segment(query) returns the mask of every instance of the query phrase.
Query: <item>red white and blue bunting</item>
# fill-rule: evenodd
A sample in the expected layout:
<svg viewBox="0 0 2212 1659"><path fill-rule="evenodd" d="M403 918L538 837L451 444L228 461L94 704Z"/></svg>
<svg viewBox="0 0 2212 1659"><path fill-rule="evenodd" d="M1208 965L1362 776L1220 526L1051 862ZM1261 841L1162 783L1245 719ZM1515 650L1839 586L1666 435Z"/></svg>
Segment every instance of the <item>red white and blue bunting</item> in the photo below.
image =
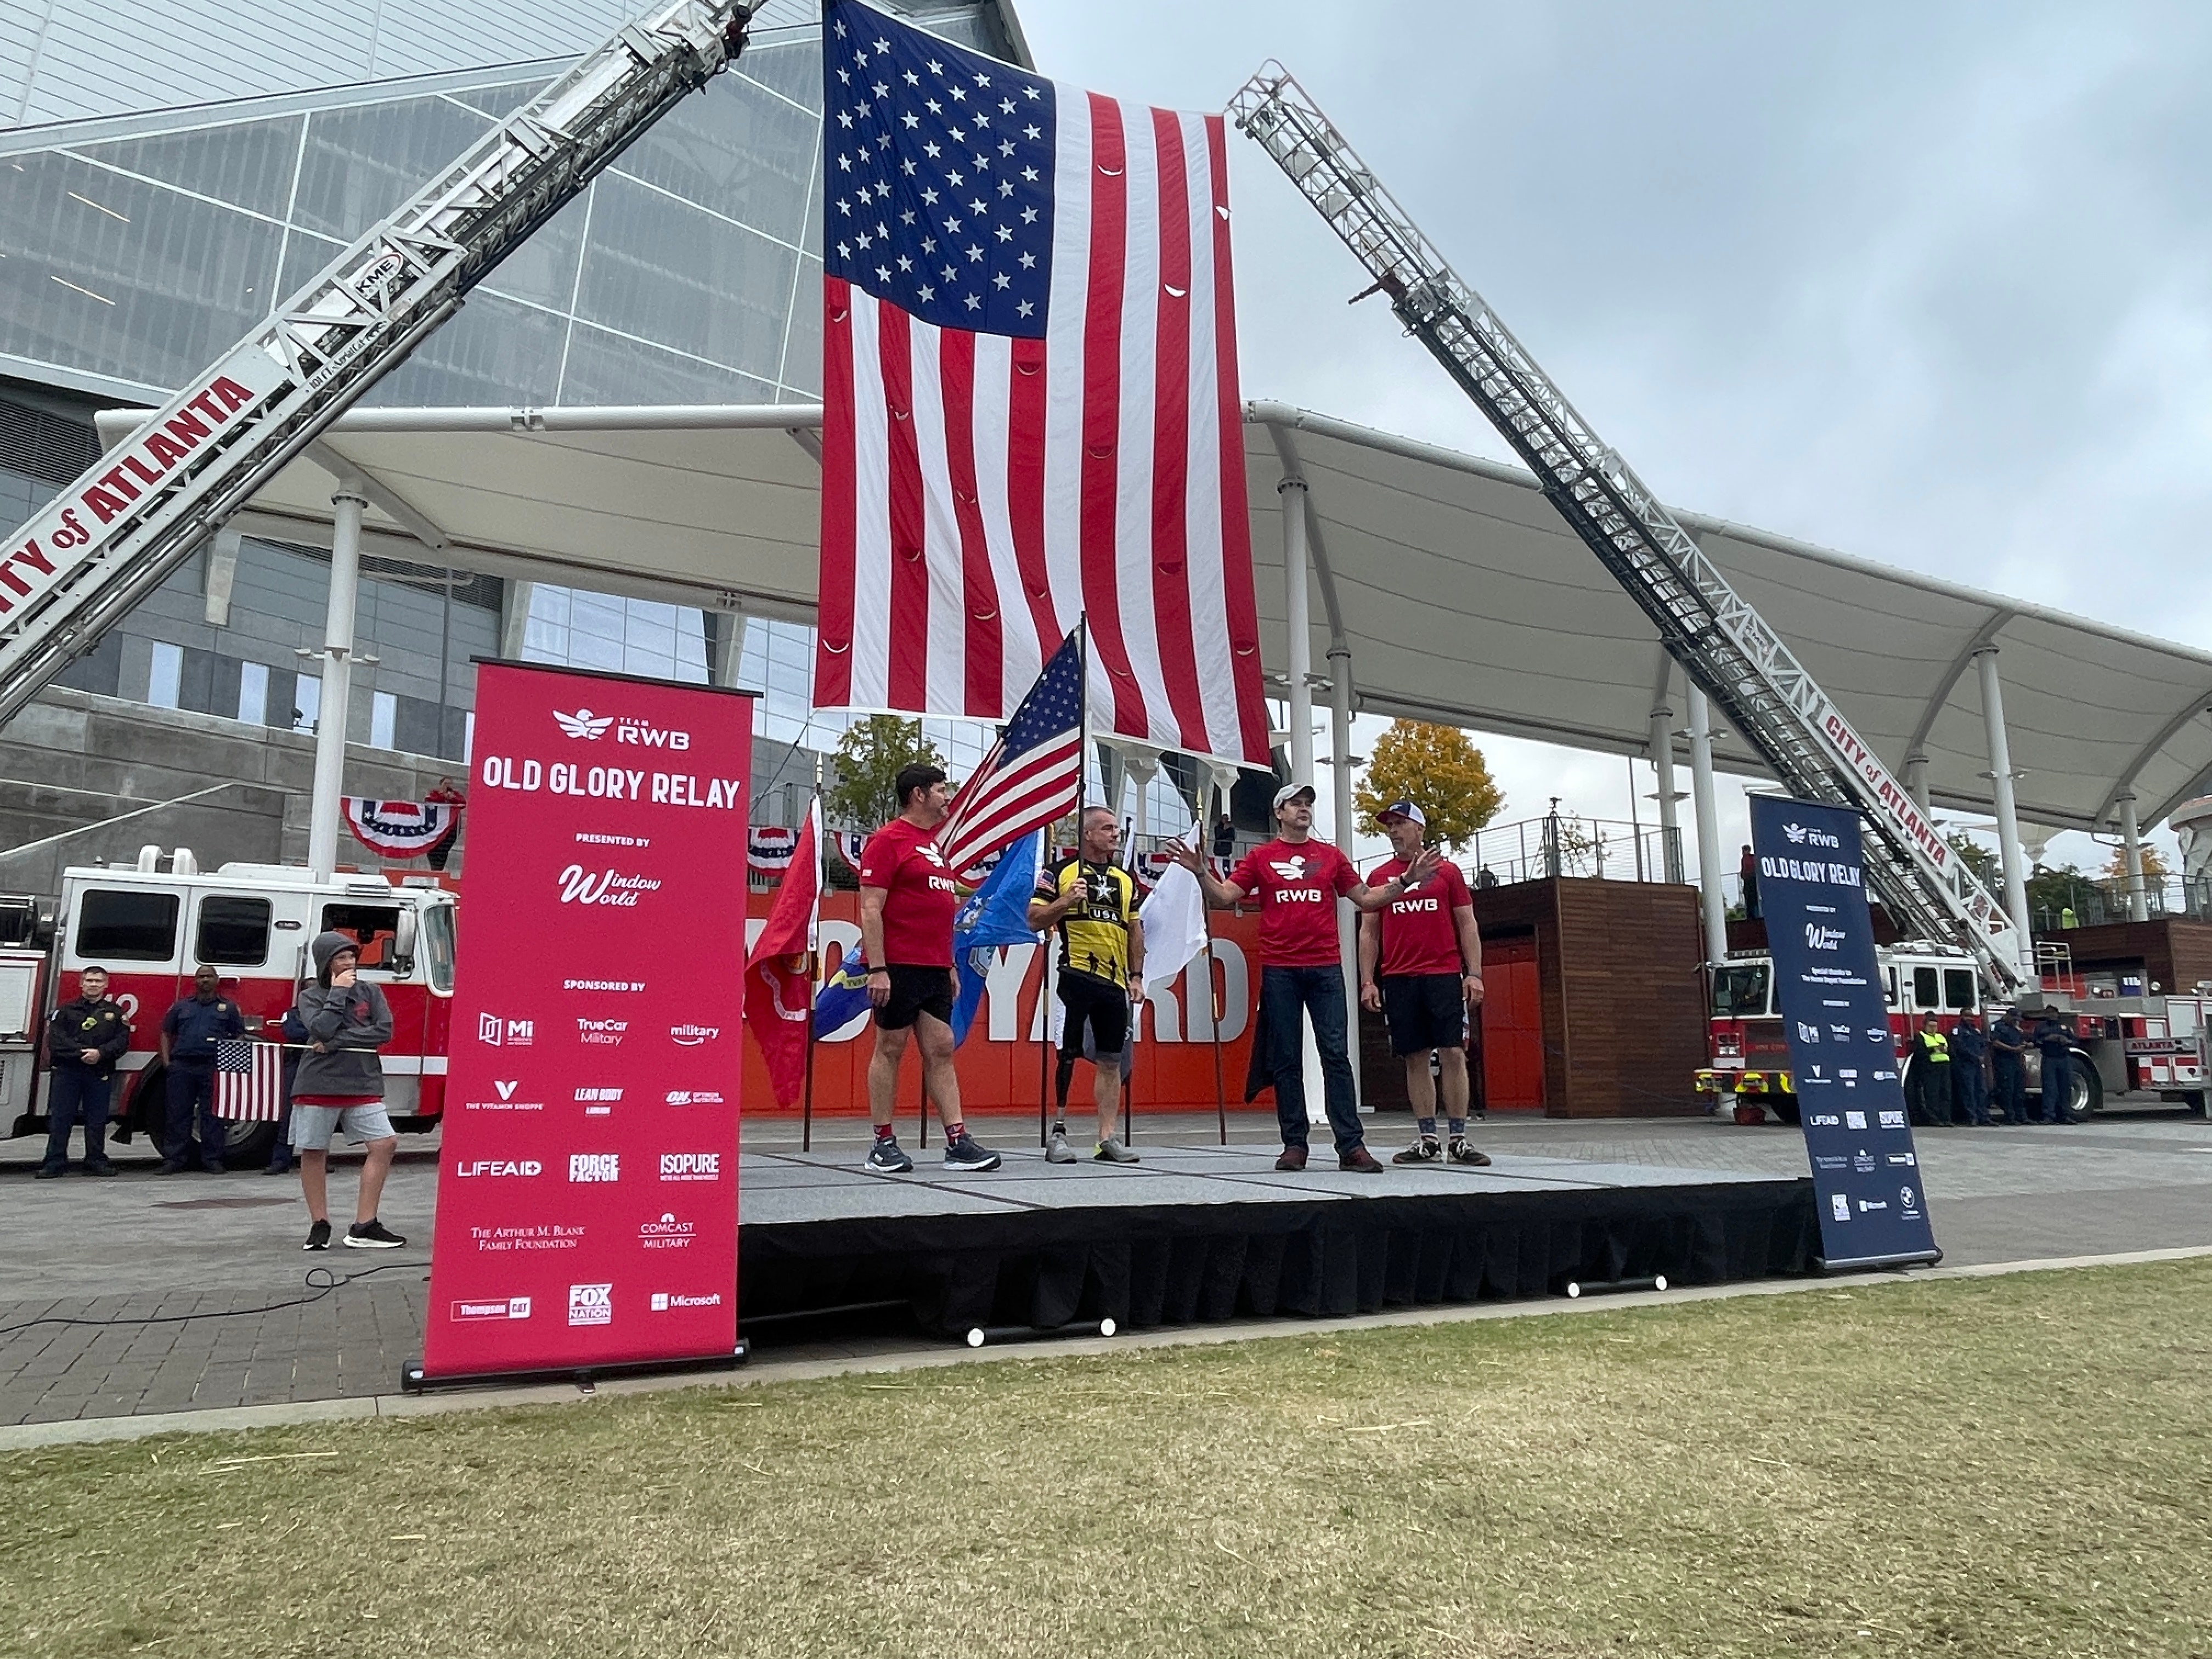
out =
<svg viewBox="0 0 2212 1659"><path fill-rule="evenodd" d="M346 797L341 799L345 822L357 841L385 860L399 860L425 855L448 838L456 828L459 802L442 800L408 801Z"/></svg>

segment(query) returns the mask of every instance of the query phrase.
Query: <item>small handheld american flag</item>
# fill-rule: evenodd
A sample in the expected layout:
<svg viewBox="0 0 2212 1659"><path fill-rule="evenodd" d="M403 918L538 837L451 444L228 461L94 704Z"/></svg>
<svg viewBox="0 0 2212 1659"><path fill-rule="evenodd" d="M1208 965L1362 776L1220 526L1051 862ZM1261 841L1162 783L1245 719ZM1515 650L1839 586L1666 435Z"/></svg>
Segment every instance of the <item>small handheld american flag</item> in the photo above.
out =
<svg viewBox="0 0 2212 1659"><path fill-rule="evenodd" d="M1023 836L1051 823L1078 804L1083 780L1085 708L1084 638L1080 629L1066 639L1021 702L1000 739L957 793L937 840L940 854L957 877L975 881L981 860Z"/></svg>
<svg viewBox="0 0 2212 1659"><path fill-rule="evenodd" d="M214 1116L228 1121L275 1121L282 1116L282 1044L258 1042L250 1037L219 1038L216 1044Z"/></svg>

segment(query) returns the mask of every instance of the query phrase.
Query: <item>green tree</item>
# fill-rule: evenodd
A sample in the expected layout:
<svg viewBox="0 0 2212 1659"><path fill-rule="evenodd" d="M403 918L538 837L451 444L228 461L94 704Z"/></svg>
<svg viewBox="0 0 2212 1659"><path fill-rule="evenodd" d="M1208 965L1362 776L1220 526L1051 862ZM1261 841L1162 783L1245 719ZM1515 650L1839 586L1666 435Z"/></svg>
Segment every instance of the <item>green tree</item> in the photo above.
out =
<svg viewBox="0 0 2212 1659"><path fill-rule="evenodd" d="M1494 818L1504 805L1504 796L1489 773L1483 755L1458 728L1398 719L1378 738L1353 799L1361 815L1368 820L1395 800L1409 799L1422 806L1429 842L1455 851Z"/></svg>
<svg viewBox="0 0 2212 1659"><path fill-rule="evenodd" d="M2002 879L2001 860L1995 851L1978 843L1960 830L1950 830L1944 835L1946 842L1971 872L1993 893L2001 893Z"/></svg>
<svg viewBox="0 0 2212 1659"><path fill-rule="evenodd" d="M842 736L835 753L836 781L823 793L825 816L833 822L872 830L897 814L895 781L898 771L911 764L945 765L943 758L925 738L920 721L878 714L858 720Z"/></svg>
<svg viewBox="0 0 2212 1659"><path fill-rule="evenodd" d="M2025 883L2033 923L2039 928L2062 925L2065 912L2071 911L2077 924L2104 919L2101 896L2093 879L2072 864L2059 868L2037 866Z"/></svg>

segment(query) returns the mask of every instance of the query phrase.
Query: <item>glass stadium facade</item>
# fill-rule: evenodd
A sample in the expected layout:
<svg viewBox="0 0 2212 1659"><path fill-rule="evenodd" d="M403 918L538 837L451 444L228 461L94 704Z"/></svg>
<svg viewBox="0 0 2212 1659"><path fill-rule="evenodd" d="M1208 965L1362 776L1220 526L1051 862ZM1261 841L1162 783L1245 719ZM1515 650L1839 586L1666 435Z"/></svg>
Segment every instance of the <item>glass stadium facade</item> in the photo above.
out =
<svg viewBox="0 0 2212 1659"><path fill-rule="evenodd" d="M454 8L409 0L185 0L156 10L135 1L35 0L0 11L0 521L19 523L96 454L93 410L161 398L248 330L421 182L640 5L634 0L478 0ZM462 312L370 395L377 404L550 405L812 401L818 396L820 34L816 0L769 0L741 64L671 113L477 289ZM349 737L398 754L458 761L467 744L470 657L498 653L699 681L719 658L733 683L763 688L763 737L825 747L838 728L807 713L811 629L374 557L364 561L359 648L380 660L356 682ZM59 681L82 692L284 732L313 729L319 684L296 653L321 641L328 557L313 550L235 538L182 568ZM1027 58L1005 0L908 2L900 9L951 37L1002 57ZM957 762L980 756L982 733L949 722L933 732ZM119 26L136 31L136 51L119 70L100 44Z"/></svg>

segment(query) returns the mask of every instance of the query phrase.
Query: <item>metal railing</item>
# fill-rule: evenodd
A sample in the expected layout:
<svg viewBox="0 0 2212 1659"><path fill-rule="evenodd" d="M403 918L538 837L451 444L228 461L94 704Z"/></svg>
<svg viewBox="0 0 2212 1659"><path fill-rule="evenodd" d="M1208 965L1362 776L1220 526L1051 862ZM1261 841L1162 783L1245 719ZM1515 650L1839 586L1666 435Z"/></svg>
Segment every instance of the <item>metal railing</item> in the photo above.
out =
<svg viewBox="0 0 2212 1659"><path fill-rule="evenodd" d="M1486 827L1472 836L1455 860L1470 873L1470 879L1481 887L1564 877L1646 882L1681 882L1686 880L1680 830L1554 811L1541 817Z"/></svg>
<svg viewBox="0 0 2212 1659"><path fill-rule="evenodd" d="M2031 905L2031 922L2038 932L2049 932L2130 920L2129 884L2125 879L2084 877L2059 886L2046 881ZM2143 894L2148 919L2212 920L2212 875L2192 878L2169 875L2145 877Z"/></svg>

